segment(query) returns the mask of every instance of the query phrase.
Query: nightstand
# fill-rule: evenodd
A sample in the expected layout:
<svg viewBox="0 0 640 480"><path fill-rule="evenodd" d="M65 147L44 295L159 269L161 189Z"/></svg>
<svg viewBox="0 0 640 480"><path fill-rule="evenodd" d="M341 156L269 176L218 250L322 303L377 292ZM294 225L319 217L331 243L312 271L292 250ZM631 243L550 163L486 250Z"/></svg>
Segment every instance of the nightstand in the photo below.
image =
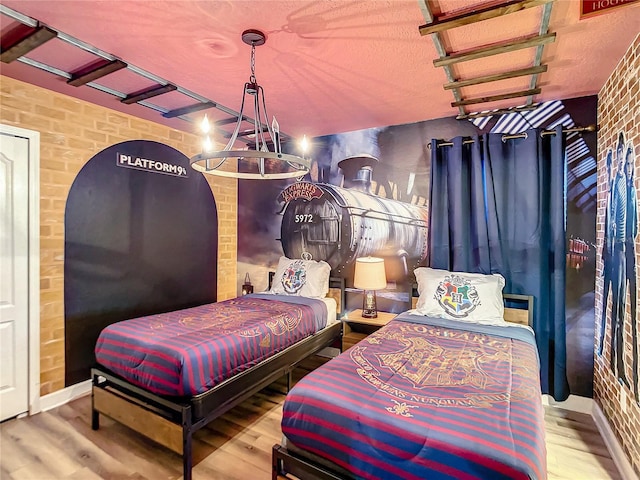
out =
<svg viewBox="0 0 640 480"><path fill-rule="evenodd" d="M383 326L397 316L398 314L378 311L377 318L366 318L362 317L362 310L358 309L348 313L348 316L342 319L343 323L342 352L343 352Z"/></svg>

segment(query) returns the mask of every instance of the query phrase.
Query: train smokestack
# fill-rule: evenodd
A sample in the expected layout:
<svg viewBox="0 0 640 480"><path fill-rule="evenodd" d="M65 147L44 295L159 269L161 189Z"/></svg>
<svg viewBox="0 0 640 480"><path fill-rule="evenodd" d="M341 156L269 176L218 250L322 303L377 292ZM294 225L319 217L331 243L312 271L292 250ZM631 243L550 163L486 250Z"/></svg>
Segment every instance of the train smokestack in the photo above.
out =
<svg viewBox="0 0 640 480"><path fill-rule="evenodd" d="M354 189L368 193L371 193L371 185L373 173L373 169L378 162L378 159L368 154L359 154L359 155L346 158L338 163L338 167L342 170L344 178L344 187Z"/></svg>

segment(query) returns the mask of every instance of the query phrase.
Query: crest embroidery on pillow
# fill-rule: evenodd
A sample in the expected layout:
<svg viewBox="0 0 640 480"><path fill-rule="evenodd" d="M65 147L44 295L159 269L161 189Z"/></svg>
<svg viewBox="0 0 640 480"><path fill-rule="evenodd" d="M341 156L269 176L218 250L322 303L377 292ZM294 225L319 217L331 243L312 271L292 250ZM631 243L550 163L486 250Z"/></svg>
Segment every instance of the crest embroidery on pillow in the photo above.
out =
<svg viewBox="0 0 640 480"><path fill-rule="evenodd" d="M462 318L467 316L481 303L475 286L470 285L470 282L457 275L451 275L446 277L438 285L434 297L446 313L454 317Z"/></svg>
<svg viewBox="0 0 640 480"><path fill-rule="evenodd" d="M296 261L291 263L290 263L284 272L281 280L281 284L287 293L292 294L297 292L306 284L306 270L303 261Z"/></svg>

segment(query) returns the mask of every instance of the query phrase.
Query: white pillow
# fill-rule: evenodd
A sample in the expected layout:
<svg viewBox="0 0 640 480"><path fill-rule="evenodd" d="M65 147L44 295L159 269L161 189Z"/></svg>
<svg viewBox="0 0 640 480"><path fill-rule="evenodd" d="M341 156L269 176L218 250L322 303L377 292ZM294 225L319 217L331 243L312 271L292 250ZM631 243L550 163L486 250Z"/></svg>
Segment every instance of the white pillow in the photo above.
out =
<svg viewBox="0 0 640 480"><path fill-rule="evenodd" d="M295 295L309 297L323 298L327 295L329 288L329 279L331 267L327 262L319 261L296 259L290 259L284 256L281 256L274 276L270 293L285 295Z"/></svg>
<svg viewBox="0 0 640 480"><path fill-rule="evenodd" d="M452 319L479 323L504 325L504 304L502 293L505 282L504 278L499 274L488 275L460 272L452 272L424 267L418 267L414 272L418 285L419 298L415 309L422 315L440 318Z"/></svg>

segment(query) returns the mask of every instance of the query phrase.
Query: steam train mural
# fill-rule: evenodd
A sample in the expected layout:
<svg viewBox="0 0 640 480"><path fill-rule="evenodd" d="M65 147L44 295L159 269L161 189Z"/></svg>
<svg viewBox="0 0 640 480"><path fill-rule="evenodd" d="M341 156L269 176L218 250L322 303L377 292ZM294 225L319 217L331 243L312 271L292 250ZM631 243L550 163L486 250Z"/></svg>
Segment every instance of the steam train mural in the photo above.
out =
<svg viewBox="0 0 640 480"><path fill-rule="evenodd" d="M268 288L268 272L275 268L281 255L299 259L305 251L317 260L324 259L331 265L333 275L344 277L347 285L347 308L361 308L361 291L352 287L355 258L368 255L384 257L389 283L387 290L377 293L379 311L396 312L406 309L405 280L412 281L412 267L428 264L427 206L430 189L430 143L432 139L451 139L457 136L472 136L487 133L518 133L531 127L552 128L561 122L566 128L596 123L597 99L596 95L541 103L536 110L477 117L467 122L451 117L401 125L384 126L311 138L312 167L304 182L242 180L238 184L238 293L248 272L258 291ZM593 308L584 314L585 306L593 305L596 250L596 212L598 203L596 183L597 132L570 133L567 137L567 240L569 249L567 263L567 311L568 347L567 370L572 394L590 397L593 391L593 346L595 315ZM584 241L570 242L570 237Z"/></svg>
<svg viewBox="0 0 640 480"><path fill-rule="evenodd" d="M375 256L384 258L389 281L402 281L427 258L428 211L426 207L378 196L371 193L373 167L378 159L369 155L361 155L343 160L337 164L343 171L345 180L343 186L321 183L300 182L292 184L281 192L279 199L283 203L280 241L285 255L290 258L310 257L316 260L323 260L330 264L334 275L349 275L349 267L358 257Z"/></svg>

